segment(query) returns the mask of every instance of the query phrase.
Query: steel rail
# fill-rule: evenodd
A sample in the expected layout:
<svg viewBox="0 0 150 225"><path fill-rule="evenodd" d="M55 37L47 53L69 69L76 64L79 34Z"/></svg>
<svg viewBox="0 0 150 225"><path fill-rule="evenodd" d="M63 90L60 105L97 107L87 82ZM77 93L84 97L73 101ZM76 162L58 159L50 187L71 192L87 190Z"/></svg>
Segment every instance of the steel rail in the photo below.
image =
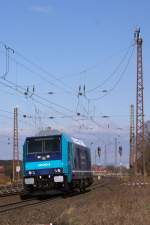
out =
<svg viewBox="0 0 150 225"><path fill-rule="evenodd" d="M54 196L45 200L31 199L25 200L18 202L10 203L5 205L1 205L0 208L0 214L7 213L7 212L22 208L26 207L30 207L38 205L45 204L51 202L57 201L58 199L58 195L56 196ZM60 195L59 196L60 198Z"/></svg>
<svg viewBox="0 0 150 225"><path fill-rule="evenodd" d="M23 188L22 184L18 185L5 185L7 186L3 185L5 186L0 186L0 197L3 197L13 195L19 194L23 189Z"/></svg>
<svg viewBox="0 0 150 225"><path fill-rule="evenodd" d="M11 185L5 186L0 186L0 198L3 197L11 196L12 195L16 195L20 194L23 190L23 187L21 183L20 185L16 186ZM95 176L95 177L97 176L101 176L106 179L106 178L117 177L122 176L119 174L109 174L105 175L101 173L98 174L98 172Z"/></svg>

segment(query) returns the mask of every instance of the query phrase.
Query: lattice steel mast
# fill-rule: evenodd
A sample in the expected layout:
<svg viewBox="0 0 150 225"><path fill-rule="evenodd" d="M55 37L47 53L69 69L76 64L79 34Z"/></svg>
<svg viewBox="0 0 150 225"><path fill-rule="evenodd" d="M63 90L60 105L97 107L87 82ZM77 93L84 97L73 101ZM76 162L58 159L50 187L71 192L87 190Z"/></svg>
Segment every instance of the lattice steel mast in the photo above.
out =
<svg viewBox="0 0 150 225"><path fill-rule="evenodd" d="M20 168L19 153L18 138L18 108L16 108L18 107L14 108L14 127L13 142L13 182L18 182L20 178Z"/></svg>
<svg viewBox="0 0 150 225"><path fill-rule="evenodd" d="M137 47L137 82L136 101L136 163L141 157L141 171L143 175L146 175L145 160L145 153L144 128L144 106L143 89L144 89L143 84L143 71L142 52L142 46L143 40L141 36L140 35L140 29L137 29L134 35Z"/></svg>
<svg viewBox="0 0 150 225"><path fill-rule="evenodd" d="M135 158L136 160L136 156L135 153L136 155L135 148L135 140L134 125L134 105L131 104L130 109L130 153L129 164L131 169L132 169L134 165L134 171L136 174L136 170L137 164L136 166L136 162Z"/></svg>

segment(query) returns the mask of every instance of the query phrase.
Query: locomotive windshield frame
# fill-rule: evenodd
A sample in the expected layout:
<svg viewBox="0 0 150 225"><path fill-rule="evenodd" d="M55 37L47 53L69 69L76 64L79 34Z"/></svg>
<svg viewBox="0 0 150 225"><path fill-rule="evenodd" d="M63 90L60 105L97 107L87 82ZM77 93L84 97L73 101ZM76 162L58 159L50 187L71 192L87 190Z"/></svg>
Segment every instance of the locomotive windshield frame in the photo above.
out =
<svg viewBox="0 0 150 225"><path fill-rule="evenodd" d="M37 137L27 138L26 142L27 144L27 155L36 154L45 154L50 153L48 154L57 153L61 153L61 136L50 136L48 137Z"/></svg>

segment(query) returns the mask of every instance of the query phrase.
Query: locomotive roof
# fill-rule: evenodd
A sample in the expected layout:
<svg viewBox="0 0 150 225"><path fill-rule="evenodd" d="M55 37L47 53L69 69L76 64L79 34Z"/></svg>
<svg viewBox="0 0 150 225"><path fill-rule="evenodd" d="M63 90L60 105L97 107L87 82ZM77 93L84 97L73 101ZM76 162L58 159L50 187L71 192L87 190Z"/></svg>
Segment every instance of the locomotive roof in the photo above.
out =
<svg viewBox="0 0 150 225"><path fill-rule="evenodd" d="M87 147L83 141L79 139L72 137L71 138L73 142L74 143L82 146Z"/></svg>
<svg viewBox="0 0 150 225"><path fill-rule="evenodd" d="M34 136L28 137L25 139L29 139L42 138L51 137L55 137L65 134L63 133L59 133L55 134L46 135L38 136ZM79 145L84 146L82 147L87 147L83 140L77 139L79 138L71 137L70 137L73 143ZM68 134L67 136L69 136Z"/></svg>

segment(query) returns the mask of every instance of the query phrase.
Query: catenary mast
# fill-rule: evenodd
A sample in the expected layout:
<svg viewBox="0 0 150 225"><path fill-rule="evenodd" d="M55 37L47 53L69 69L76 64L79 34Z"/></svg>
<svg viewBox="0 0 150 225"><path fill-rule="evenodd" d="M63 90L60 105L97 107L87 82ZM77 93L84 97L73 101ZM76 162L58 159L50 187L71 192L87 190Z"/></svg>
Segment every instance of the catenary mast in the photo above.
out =
<svg viewBox="0 0 150 225"><path fill-rule="evenodd" d="M142 52L142 48L143 40L141 36L140 35L140 29L137 29L134 35L137 48L137 76L136 103L136 160L135 160L137 165L136 166L136 173L139 172L141 172L144 176L146 175L145 160L145 150L144 131L144 102L143 89L144 91L143 82L143 69ZM141 169L139 169L138 162L139 158L141 158Z"/></svg>
<svg viewBox="0 0 150 225"><path fill-rule="evenodd" d="M14 126L13 141L13 182L18 182L20 178L20 168L19 153L18 138L18 109L16 106L14 109Z"/></svg>

